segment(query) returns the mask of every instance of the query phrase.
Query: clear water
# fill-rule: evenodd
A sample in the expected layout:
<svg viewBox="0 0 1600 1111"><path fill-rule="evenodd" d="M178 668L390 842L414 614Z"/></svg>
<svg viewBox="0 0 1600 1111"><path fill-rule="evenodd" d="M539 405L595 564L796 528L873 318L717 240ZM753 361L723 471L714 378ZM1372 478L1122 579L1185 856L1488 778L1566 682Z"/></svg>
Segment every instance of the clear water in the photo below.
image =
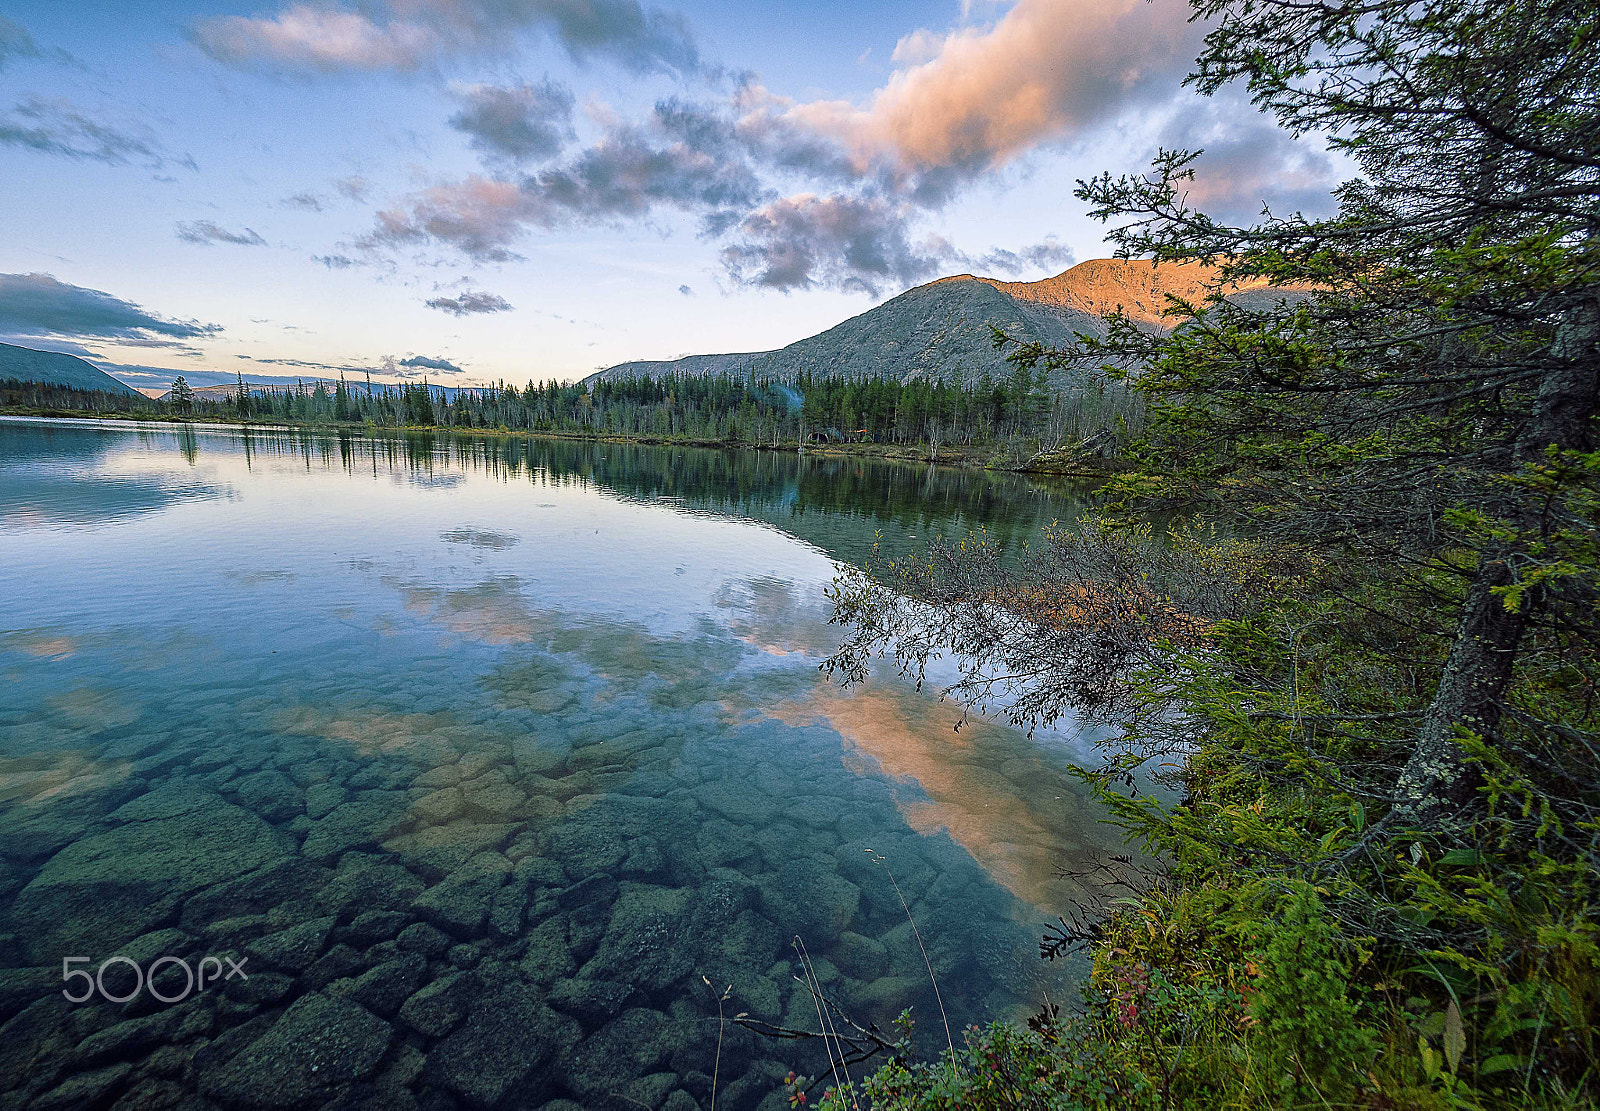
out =
<svg viewBox="0 0 1600 1111"><path fill-rule="evenodd" d="M849 460L497 439L386 439L0 419L0 1020L0 1088L53 1105L169 1106L197 1095L219 1106L709 1107L714 1075L718 1108L781 1107L784 1073L825 1069L815 1043L762 1039L731 1024L735 1014L816 1030L817 1003L797 980L799 940L825 993L865 1026L913 1008L923 1046L945 1041L923 947L951 1027L1021 1014L1065 993L1078 970L1040 961L1037 939L1076 890L1057 874L1115 845L1065 770L1085 740L1065 730L1032 737L982 719L953 732L960 709L887 673L846 692L817 671L836 639L823 593L841 562L860 562L875 540L905 550L935 532L984 527L1011 543L1077 510L1070 497L1016 477ZM116 955L85 1002L83 978L62 983L63 957L92 973ZM181 991L206 956L217 957L203 990ZM129 969L170 957L142 988Z"/></svg>

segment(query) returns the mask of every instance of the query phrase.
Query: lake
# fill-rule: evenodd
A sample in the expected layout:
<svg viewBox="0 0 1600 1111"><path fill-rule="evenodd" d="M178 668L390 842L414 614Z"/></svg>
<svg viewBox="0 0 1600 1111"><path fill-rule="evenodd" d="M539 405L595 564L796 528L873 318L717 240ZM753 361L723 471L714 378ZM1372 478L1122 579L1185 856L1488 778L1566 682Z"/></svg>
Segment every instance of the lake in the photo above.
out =
<svg viewBox="0 0 1600 1111"><path fill-rule="evenodd" d="M981 717L954 731L961 708L886 671L846 691L817 670L839 639L824 593L841 563L979 527L1012 546L1080 508L1068 492L1011 475L837 458L496 438L384 437L0 418L0 1021L0 1086L41 1106L278 1106L699 1108L784 1108L783 1076L827 1069L817 1043L757 1037L734 1016L816 1031L819 1008L800 971L859 1022L883 1027L911 1006L925 1052L968 1023L1018 1017L1070 997L1081 968L1039 959L1038 938L1079 890L1057 874L1121 846L1067 771L1092 738L1065 727L1031 736Z"/></svg>

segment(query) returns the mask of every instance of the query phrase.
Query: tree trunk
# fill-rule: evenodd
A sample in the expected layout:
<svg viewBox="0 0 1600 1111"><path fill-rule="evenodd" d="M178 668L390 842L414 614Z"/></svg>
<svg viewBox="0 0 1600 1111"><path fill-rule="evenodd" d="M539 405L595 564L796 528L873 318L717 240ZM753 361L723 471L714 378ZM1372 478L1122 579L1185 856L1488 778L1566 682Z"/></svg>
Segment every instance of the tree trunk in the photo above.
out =
<svg viewBox="0 0 1600 1111"><path fill-rule="evenodd" d="M1511 566L1503 559L1484 563L1468 593L1440 682L1425 714L1416 745L1397 783L1393 805L1402 826L1429 827L1444 804L1464 802L1475 785L1455 736L1460 728L1487 737L1493 735L1499 720L1498 701L1511 676L1517 650L1526 622L1526 606L1510 611L1495 590L1512 582Z"/></svg>
<svg viewBox="0 0 1600 1111"><path fill-rule="evenodd" d="M1496 589L1513 583L1514 550L1486 556L1465 600L1440 682L1425 714L1415 747L1397 782L1393 802L1393 817L1405 827L1432 827L1445 804L1466 802L1476 785L1455 738L1460 729L1491 738L1499 722L1499 700L1511 678L1528 615L1541 607L1544 593L1539 587L1524 592L1516 611L1508 610ZM1593 451L1592 425L1600 402L1600 297L1586 296L1565 313L1550 351L1555 363L1541 381L1529 426L1517 443L1516 456L1521 463L1537 462L1552 445L1559 450ZM1537 522L1527 521L1529 531L1537 530Z"/></svg>
<svg viewBox="0 0 1600 1111"><path fill-rule="evenodd" d="M1518 457L1524 460L1538 459L1550 445L1563 450L1590 451L1594 449L1592 426L1600 398L1600 296L1586 298L1565 313L1550 352L1558 362L1542 379L1531 424L1518 445Z"/></svg>

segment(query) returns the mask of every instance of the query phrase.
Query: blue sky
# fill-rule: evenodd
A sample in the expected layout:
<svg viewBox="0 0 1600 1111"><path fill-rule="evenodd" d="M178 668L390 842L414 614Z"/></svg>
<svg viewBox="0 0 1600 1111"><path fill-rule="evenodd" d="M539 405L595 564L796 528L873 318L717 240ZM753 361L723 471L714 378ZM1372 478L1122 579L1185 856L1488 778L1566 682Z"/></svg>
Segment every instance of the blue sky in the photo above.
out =
<svg viewBox="0 0 1600 1111"><path fill-rule="evenodd" d="M1202 33L1176 0L894 0L869 4L712 0L661 7L629 0L143 0L0 3L0 341L80 353L139 386L222 375L423 374L446 384L573 377L627 359L776 347L821 330L917 283L959 271L1034 280L1107 252L1071 189L1076 177L1143 169L1157 145L1207 148L1194 194L1210 211L1245 218L1262 207L1323 209L1340 168L1313 140L1292 141L1233 95L1206 101L1178 87Z"/></svg>

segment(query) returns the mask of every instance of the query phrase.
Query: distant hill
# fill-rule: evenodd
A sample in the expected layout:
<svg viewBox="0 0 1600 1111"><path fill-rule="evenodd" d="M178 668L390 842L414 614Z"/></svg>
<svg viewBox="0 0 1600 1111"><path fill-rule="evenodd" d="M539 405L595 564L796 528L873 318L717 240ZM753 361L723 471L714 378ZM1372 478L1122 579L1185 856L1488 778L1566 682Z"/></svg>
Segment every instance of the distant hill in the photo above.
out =
<svg viewBox="0 0 1600 1111"><path fill-rule="evenodd" d="M1103 316L1120 307L1138 323L1155 329L1172 326L1161 315L1167 293L1191 300L1204 297L1215 271L1196 263L1154 265L1147 261L1091 260L1040 282L1010 282L964 274L921 285L819 334L770 352L691 356L674 360L628 362L600 371L588 379L738 371L787 380L803 372L848 377L976 381L986 372L1000 380L1013 371L992 343L992 326L1017 339L1059 347L1071 344L1076 334L1105 335ZM1229 297L1283 294L1262 281L1230 288Z"/></svg>
<svg viewBox="0 0 1600 1111"><path fill-rule="evenodd" d="M95 367L87 361L71 355L0 344L0 381L35 382L88 391L100 391L137 397L137 391Z"/></svg>

